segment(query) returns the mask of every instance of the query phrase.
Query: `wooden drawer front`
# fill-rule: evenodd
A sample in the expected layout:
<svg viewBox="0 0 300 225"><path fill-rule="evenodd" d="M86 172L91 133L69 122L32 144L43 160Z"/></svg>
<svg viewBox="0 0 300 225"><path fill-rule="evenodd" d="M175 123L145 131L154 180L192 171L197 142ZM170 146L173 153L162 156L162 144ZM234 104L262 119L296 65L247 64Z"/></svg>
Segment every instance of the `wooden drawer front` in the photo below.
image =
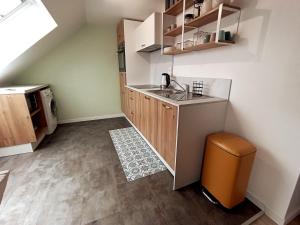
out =
<svg viewBox="0 0 300 225"><path fill-rule="evenodd" d="M29 143L36 141L36 137L29 112L25 97L23 94L17 94L15 95L0 95L0 125L1 123L0 130L0 147L4 147Z"/></svg>
<svg viewBox="0 0 300 225"><path fill-rule="evenodd" d="M175 161L176 138L177 134L177 107L171 105L161 101L159 101L158 104L158 134L157 149L161 155L172 169L174 169Z"/></svg>
<svg viewBox="0 0 300 225"><path fill-rule="evenodd" d="M129 99L129 89L125 87L124 90L125 97L124 98L124 112L128 119L130 118L130 114Z"/></svg>
<svg viewBox="0 0 300 225"><path fill-rule="evenodd" d="M140 129L141 117L141 109L140 94L139 92L135 92L134 99L135 102L134 107L135 107L134 110L134 115L133 122L138 129Z"/></svg>
<svg viewBox="0 0 300 225"><path fill-rule="evenodd" d="M128 117L133 124L139 129L140 125L141 118L141 114L140 93L136 91L132 90L129 89L129 95L128 93L129 99L129 117Z"/></svg>
<svg viewBox="0 0 300 225"><path fill-rule="evenodd" d="M129 98L129 117L130 121L134 123L135 111L135 95L134 91L129 89L129 96L128 94Z"/></svg>
<svg viewBox="0 0 300 225"><path fill-rule="evenodd" d="M150 142L152 146L156 148L157 146L157 100L154 98L150 97L146 95L141 95L141 117L140 130L148 141Z"/></svg>

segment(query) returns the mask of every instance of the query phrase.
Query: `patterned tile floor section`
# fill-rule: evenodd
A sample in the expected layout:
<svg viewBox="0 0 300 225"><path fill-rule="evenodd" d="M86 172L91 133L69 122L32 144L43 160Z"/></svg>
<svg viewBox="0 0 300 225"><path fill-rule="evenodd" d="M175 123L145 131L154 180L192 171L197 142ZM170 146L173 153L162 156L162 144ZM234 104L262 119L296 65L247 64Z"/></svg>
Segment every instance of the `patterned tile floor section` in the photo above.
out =
<svg viewBox="0 0 300 225"><path fill-rule="evenodd" d="M128 128L119 129L115 130L111 130L110 133L112 139L116 150L123 168L125 174L128 181L133 181L137 179L157 173L167 169L157 156L149 146L143 139L135 130L132 126Z"/></svg>

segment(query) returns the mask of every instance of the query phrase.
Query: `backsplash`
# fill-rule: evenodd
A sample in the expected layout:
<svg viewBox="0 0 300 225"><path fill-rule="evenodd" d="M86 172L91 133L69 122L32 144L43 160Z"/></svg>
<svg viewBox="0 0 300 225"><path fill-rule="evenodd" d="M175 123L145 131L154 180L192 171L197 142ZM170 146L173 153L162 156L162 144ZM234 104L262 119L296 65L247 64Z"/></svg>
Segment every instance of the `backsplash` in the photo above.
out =
<svg viewBox="0 0 300 225"><path fill-rule="evenodd" d="M190 91L192 91L194 81L203 81L203 95L205 95L222 98L229 99L231 87L232 80L230 79L221 79L194 77L172 77L172 79L175 79L178 83L182 85L185 84L189 84L190 86ZM176 88L178 88L173 81L172 85Z"/></svg>

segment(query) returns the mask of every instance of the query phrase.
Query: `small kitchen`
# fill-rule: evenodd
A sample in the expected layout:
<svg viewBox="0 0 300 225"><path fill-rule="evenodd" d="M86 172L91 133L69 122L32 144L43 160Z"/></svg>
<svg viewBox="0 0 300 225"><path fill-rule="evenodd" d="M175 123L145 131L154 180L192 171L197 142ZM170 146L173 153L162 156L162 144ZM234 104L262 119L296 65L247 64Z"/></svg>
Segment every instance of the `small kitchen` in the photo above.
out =
<svg viewBox="0 0 300 225"><path fill-rule="evenodd" d="M23 15L14 13L34 6L50 16L57 26L25 51L0 72L0 223L5 225L16 224L76 224L80 225L105 224L179 224L248 224L261 225L285 224L296 225L299 221L299 187L298 154L293 147L299 140L290 134L297 130L298 117L294 116L299 108L289 101L283 101L277 87L286 87L286 94L293 100L292 91L299 80L287 74L286 65L296 63L295 53L292 60L287 60L295 43L294 39L284 48L275 44L280 37L278 27L288 32L293 26L284 26L296 13L300 5L294 1L288 5L280 2L225 0L159 0L150 3L143 0L139 3L134 0L110 2L76 0L73 6L78 15L72 14L67 7L46 0L30 2L25 0L18 7L4 15L0 25L7 26ZM281 20L277 19L282 12L281 8L289 9L290 14L283 13ZM274 53L274 48L283 54L277 58Z"/></svg>

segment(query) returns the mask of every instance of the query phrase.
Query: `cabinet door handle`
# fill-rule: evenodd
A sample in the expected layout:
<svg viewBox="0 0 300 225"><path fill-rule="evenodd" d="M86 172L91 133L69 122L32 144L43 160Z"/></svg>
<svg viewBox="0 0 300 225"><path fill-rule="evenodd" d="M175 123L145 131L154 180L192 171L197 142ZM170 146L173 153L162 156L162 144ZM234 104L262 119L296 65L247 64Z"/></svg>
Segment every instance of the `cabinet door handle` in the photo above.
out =
<svg viewBox="0 0 300 225"><path fill-rule="evenodd" d="M169 109L170 109L172 108L164 104L162 104L164 108Z"/></svg>
<svg viewBox="0 0 300 225"><path fill-rule="evenodd" d="M150 100L150 97L145 96L145 99Z"/></svg>

